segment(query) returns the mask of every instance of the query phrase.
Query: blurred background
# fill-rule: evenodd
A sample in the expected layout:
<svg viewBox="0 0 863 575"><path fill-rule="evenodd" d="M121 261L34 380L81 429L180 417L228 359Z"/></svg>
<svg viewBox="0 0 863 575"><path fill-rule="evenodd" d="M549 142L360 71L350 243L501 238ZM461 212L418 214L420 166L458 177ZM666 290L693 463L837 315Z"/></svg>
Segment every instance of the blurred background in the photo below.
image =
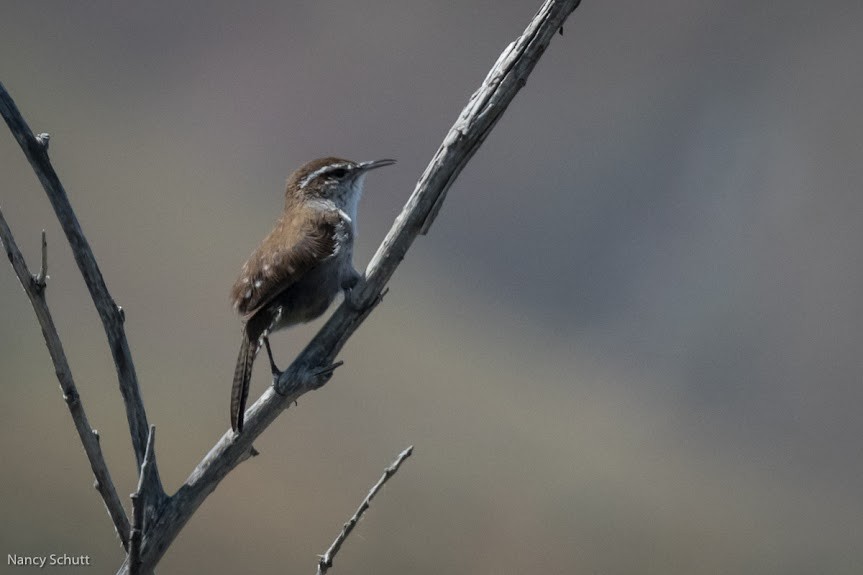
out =
<svg viewBox="0 0 863 575"><path fill-rule="evenodd" d="M527 84L453 188L429 236L419 238L392 280L390 295L348 343L335 379L288 410L256 444L262 455L239 466L204 504L167 554L158 573L308 573L386 465L409 443L416 454L385 489L337 558L333 573L760 573L860 573L863 569L863 353L863 271L861 17L860 2L628 1L583 3L553 42ZM173 492L228 426L228 396L241 328L226 299L240 265L278 216L285 177L308 159L333 154L359 160L395 157L400 163L370 176L360 209L357 266L363 270L450 125L504 47L522 31L540 1L255 3L7 2L0 23L0 76L35 132L51 132L51 155L115 299L126 309L127 328L167 490ZM63 401L35 317L9 265L0 268L0 498L0 557L51 553L90 554L91 572L111 573L123 559ZM43 191L6 127L0 141L0 203L32 268L38 267L39 229L47 228L50 270L48 297L91 423L98 429L121 496L134 490L135 473L123 408L101 325ZM284 367L320 324L275 336L274 349ZM253 400L269 385L265 361L253 380Z"/></svg>

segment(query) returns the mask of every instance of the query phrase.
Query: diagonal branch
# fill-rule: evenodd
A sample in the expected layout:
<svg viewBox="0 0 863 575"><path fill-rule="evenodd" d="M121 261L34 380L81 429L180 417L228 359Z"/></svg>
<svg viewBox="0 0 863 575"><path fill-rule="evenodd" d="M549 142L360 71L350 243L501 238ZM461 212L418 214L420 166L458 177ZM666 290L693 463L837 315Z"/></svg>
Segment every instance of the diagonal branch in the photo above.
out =
<svg viewBox="0 0 863 575"><path fill-rule="evenodd" d="M132 523L129 538L130 542L128 550L128 561L130 568L130 575L137 575L142 574L140 556L141 546L145 525L145 508L149 505L153 495L159 497L159 493L152 493L149 489L153 486L150 477L155 468L155 450L154 446L155 436L155 426L151 426L149 430L144 459L139 472L139 478L136 491L131 494L132 504Z"/></svg>
<svg viewBox="0 0 863 575"><path fill-rule="evenodd" d="M125 405L137 466L142 464L147 440L148 424L128 343L123 326L124 312L114 301L108 291L100 270L69 201L67 194L50 161L47 151L48 134L35 136L6 90L0 82L0 112L25 154L47 194L72 249L73 254L93 300L104 327L118 375L119 384ZM158 483L158 471L154 475L154 481Z"/></svg>
<svg viewBox="0 0 863 575"><path fill-rule="evenodd" d="M358 290L357 304L363 311L355 311L352 306L341 305L272 388L266 391L248 411L243 434L227 431L193 471L184 484L164 506L156 523L146 532L142 550L142 564L146 569L155 566L196 510L229 472L248 457L254 440L291 404L302 395L323 385L327 379L320 377L321 370L331 365L337 354L379 301L387 283L416 237L430 226L452 182L482 143L520 89L555 34L581 0L546 0L520 37L506 48L447 135L367 269L367 279ZM128 573L128 565L124 564L117 573Z"/></svg>
<svg viewBox="0 0 863 575"><path fill-rule="evenodd" d="M371 489L354 514L344 526L339 534L325 553L319 559L317 567L317 575L325 575L333 563L335 557L344 542L351 533L362 517L365 512L370 506L371 501L388 480L397 472L403 462L412 454L413 446L409 446L408 448L401 452L394 462L386 468L383 475Z"/></svg>
<svg viewBox="0 0 863 575"><path fill-rule="evenodd" d="M96 480L95 487L101 495L107 510L124 547L128 549L129 522L112 480L101 450L97 432L91 428L78 392L58 333L46 301L45 292L47 277L47 246L44 229L42 233L42 264L40 273L36 275L31 274L3 215L0 210L0 238L13 268L31 303L38 320L60 384L61 389Z"/></svg>

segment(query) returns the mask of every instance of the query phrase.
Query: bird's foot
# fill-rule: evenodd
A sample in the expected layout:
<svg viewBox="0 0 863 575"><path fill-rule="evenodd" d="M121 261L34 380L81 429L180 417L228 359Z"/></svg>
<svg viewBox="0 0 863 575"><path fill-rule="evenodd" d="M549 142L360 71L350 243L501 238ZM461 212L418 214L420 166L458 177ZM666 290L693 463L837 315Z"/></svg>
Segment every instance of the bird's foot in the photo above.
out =
<svg viewBox="0 0 863 575"><path fill-rule="evenodd" d="M272 377L274 382L278 381L281 376L283 372L276 367L274 363L272 364L271 365L271 371Z"/></svg>
<svg viewBox="0 0 863 575"><path fill-rule="evenodd" d="M384 297L388 292L390 288L385 288L382 292L376 295L371 301L367 302L361 301L360 296L362 291L361 286L345 290L345 303L350 310L357 313L364 313L372 309L382 302Z"/></svg>
<svg viewBox="0 0 863 575"><path fill-rule="evenodd" d="M341 281L341 289L343 290L345 303L351 311L359 311L358 304L358 296L362 290L364 279L362 275L354 269L352 269L350 275Z"/></svg>

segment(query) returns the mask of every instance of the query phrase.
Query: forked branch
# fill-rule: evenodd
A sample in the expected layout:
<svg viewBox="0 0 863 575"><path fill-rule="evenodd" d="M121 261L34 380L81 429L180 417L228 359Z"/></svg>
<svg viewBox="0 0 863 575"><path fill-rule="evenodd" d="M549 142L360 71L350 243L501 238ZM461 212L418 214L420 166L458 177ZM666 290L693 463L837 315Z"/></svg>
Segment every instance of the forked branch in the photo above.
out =
<svg viewBox="0 0 863 575"><path fill-rule="evenodd" d="M0 211L0 238L13 268L31 303L42 331L66 403L96 480L95 486L102 498L124 548L128 549L130 524L118 495L102 453L97 432L90 426L58 333L48 306L45 294L47 275L47 245L44 229L42 233L42 266L39 274L31 274L1 210Z"/></svg>
<svg viewBox="0 0 863 575"><path fill-rule="evenodd" d="M415 189L367 268L366 279L358 289L357 303L367 305L363 311L355 311L352 306L341 305L307 346L282 375L276 385L265 392L247 412L243 434L227 431L195 469L184 484L165 506L157 522L145 537L142 561L145 566L155 565L195 511L228 473L246 457L255 439L289 406L308 391L319 388L322 383L316 374L321 368L331 365L346 342L372 310L386 284L418 235L430 225L454 179L479 147L527 79L539 59L568 16L579 6L581 0L546 0L520 37L506 48L445 137L443 142L418 182Z"/></svg>
<svg viewBox="0 0 863 575"><path fill-rule="evenodd" d="M49 139L48 134L34 135L4 87L0 82L0 113L25 154L44 189L53 207L60 224L70 244L74 256L102 321L117 372L120 389L124 400L137 467L142 464L147 438L148 424L133 362L123 325L123 313L109 293L98 265L72 208L65 190L51 163L47 152ZM158 482L158 471L154 471L154 482Z"/></svg>
<svg viewBox="0 0 863 575"><path fill-rule="evenodd" d="M147 520L140 550L140 570L145 573L152 570L196 510L229 472L253 453L252 443L280 414L300 396L325 384L337 354L379 301L388 281L418 235L427 233L439 211L450 186L493 128L526 80L553 37L581 0L546 0L520 37L505 49L452 127L418 182L415 189L367 268L365 280L357 289L354 306L341 305L271 389L267 390L248 411L243 434L225 433L193 471L177 493L168 498L164 497L154 461L152 477L161 504L152 506L155 511L154 521ZM138 466L144 463L149 428L123 327L123 313L110 296L63 188L47 157L47 137L35 137L0 83L0 111L24 151L46 191L69 241L103 323L113 355L124 400ZM129 573L130 563L126 561L118 573Z"/></svg>

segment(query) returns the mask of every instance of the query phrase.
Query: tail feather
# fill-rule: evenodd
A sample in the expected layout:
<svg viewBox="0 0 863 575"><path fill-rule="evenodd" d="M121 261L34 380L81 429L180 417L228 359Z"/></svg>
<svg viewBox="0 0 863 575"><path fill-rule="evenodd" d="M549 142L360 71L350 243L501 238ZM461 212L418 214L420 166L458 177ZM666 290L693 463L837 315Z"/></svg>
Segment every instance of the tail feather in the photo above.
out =
<svg viewBox="0 0 863 575"><path fill-rule="evenodd" d="M257 350L257 342L252 342L246 329L243 329L243 337L235 369L231 395L230 411L232 429L237 432L242 431L247 400L249 392L253 364Z"/></svg>

